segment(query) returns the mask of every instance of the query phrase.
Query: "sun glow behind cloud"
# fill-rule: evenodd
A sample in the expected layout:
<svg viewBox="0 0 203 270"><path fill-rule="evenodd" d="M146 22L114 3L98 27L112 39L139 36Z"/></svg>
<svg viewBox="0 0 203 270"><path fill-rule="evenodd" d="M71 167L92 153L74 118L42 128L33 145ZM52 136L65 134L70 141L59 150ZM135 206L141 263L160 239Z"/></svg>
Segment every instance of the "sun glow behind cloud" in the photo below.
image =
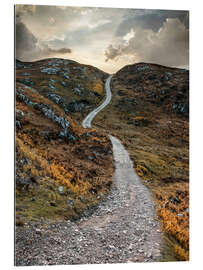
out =
<svg viewBox="0 0 203 270"><path fill-rule="evenodd" d="M22 60L30 61L48 57L60 57L75 60L82 63L93 65L107 72L111 73L115 72L125 65L140 61L151 62L165 65L181 67L188 67L189 36L188 23L189 16L187 11L150 10L100 8L63 7L49 6L42 6L16 5L16 57Z"/></svg>

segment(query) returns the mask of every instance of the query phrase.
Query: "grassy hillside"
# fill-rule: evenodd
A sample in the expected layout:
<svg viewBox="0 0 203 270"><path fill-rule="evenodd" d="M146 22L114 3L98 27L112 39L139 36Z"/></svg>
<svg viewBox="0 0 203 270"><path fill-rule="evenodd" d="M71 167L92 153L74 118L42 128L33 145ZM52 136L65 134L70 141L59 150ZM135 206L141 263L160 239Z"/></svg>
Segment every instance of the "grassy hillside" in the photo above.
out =
<svg viewBox="0 0 203 270"><path fill-rule="evenodd" d="M122 69L113 76L111 88L113 96L111 103L106 109L97 116L94 122L96 127L105 128L111 134L119 138L125 146L130 154L137 172L139 176L143 179L143 183L151 189L157 204L157 210L163 224L163 226L174 249L177 259L182 260L188 260L189 256L189 123L188 119L189 109L189 73L187 70L171 68L152 64L139 63L134 65L127 66Z"/></svg>
<svg viewBox="0 0 203 270"><path fill-rule="evenodd" d="M36 89L40 94L56 103L63 109L65 113L80 121L84 118L85 115L101 102L105 94L103 84L108 74L94 67L86 65L83 65L71 60L55 58L47 59L34 62L22 62L16 59L16 81Z"/></svg>
<svg viewBox="0 0 203 270"><path fill-rule="evenodd" d="M83 129L79 123L75 121L77 113L79 118L90 109L100 102L104 94L103 85L104 73L91 67L83 66L68 60L49 59L32 63L24 63L17 61L16 106L16 219L17 225L22 225L28 220L37 220L45 218L52 219L74 219L78 217L88 209L97 204L108 192L111 185L113 169L112 148L109 138L106 134L96 129ZM76 112L70 110L70 101L76 100L81 103L83 99L89 105ZM63 99L63 102L58 102L49 96L47 96L53 94ZM59 69L56 74L48 74L48 68ZM61 73L66 67L70 70L67 73L70 79ZM79 68L85 68L85 72L77 72ZM85 77L83 85L80 75ZM78 86L78 92L75 90ZM81 95L78 94L81 89ZM46 72L42 71L46 68Z"/></svg>

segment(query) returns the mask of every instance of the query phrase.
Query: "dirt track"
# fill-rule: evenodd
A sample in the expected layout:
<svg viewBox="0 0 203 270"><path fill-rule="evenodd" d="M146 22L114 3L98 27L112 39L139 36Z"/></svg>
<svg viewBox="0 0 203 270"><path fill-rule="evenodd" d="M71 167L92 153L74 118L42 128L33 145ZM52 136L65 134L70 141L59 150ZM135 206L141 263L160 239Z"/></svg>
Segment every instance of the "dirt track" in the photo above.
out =
<svg viewBox="0 0 203 270"><path fill-rule="evenodd" d="M61 222L53 223L46 221L42 224L38 223L28 224L23 227L17 227L16 232L16 265L35 265L80 264L115 263L157 261L161 261L161 243L162 235L160 231L159 224L155 214L154 204L148 190L141 182L134 170L128 153L118 139L110 136L113 146L113 151L116 168L114 178L114 183L112 187L112 191L108 198L99 205L92 215L84 217L76 222ZM91 126L91 121L89 121L87 127Z"/></svg>

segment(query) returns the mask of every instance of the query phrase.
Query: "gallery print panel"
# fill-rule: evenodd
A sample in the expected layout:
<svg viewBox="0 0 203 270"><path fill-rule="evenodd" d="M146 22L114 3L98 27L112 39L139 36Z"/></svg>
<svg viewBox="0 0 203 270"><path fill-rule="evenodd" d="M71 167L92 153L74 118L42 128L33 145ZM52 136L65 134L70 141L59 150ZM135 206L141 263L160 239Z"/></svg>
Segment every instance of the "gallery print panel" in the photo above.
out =
<svg viewBox="0 0 203 270"><path fill-rule="evenodd" d="M170 10L56 6L35 5L15 5L15 169L15 265L20 266L127 263L181 261L189 261L189 11L179 10Z"/></svg>

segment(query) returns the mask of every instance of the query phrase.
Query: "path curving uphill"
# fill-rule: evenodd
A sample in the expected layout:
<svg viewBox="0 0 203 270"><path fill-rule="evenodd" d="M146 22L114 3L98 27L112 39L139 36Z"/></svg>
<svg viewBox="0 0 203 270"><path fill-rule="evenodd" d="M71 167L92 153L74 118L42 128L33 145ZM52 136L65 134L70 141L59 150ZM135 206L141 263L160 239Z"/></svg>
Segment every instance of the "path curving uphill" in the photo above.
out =
<svg viewBox="0 0 203 270"><path fill-rule="evenodd" d="M113 145L113 152L115 164L115 171L114 180L110 194L107 199L101 202L98 207L91 216L85 216L76 222L67 221L52 223L47 221L42 225L34 224L24 227L19 227L16 234L16 265L43 265L94 264L115 263L138 262L153 262L161 260L161 253L162 235L155 212L155 207L148 190L141 182L134 170L133 165L128 153L118 139L110 135L110 138ZM83 122L83 127L91 127L91 122L97 113L103 109L111 100L110 82L112 77L111 75L106 82L106 99L103 104L87 116Z"/></svg>
<svg viewBox="0 0 203 270"><path fill-rule="evenodd" d="M104 108L110 103L112 95L111 93L110 86L110 82L113 75L110 75L107 79L105 85L106 93L106 97L104 102L98 107L88 114L86 118L83 120L82 125L85 128L91 128L91 123L94 117Z"/></svg>
<svg viewBox="0 0 203 270"><path fill-rule="evenodd" d="M133 167L133 164L128 153L118 139L110 135L110 137L113 147L113 152L116 170L115 168L114 182L111 195L110 194L109 199L99 206L98 210L86 221L82 221L78 224L81 228L92 229L105 239L103 247L100 247L103 261L98 260L96 254L93 255L95 263L109 262L114 263L120 262L149 261L160 261L161 257L161 242L162 237L160 229L160 225L155 213L155 206L153 202L149 191L141 182ZM113 75L110 75L107 79L105 84L106 92L106 98L103 104L90 113L84 120L82 124L84 128L91 128L91 123L95 116L110 102L111 98L110 82ZM95 247L93 247L92 252L95 253L94 249L99 249L96 247L97 241L95 241ZM99 238L95 234L95 239Z"/></svg>

